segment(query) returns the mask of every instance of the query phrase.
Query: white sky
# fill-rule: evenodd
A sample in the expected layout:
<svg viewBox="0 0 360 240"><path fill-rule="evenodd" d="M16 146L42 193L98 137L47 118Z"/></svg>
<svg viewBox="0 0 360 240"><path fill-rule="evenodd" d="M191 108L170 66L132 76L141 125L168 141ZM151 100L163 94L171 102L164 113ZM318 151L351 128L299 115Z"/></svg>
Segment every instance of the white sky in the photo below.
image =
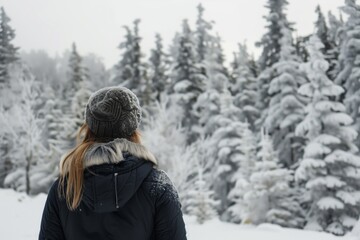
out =
<svg viewBox="0 0 360 240"><path fill-rule="evenodd" d="M232 60L232 52L237 49L237 43L242 42L246 39L250 49L257 57L260 52L253 44L261 38L264 31L265 21L262 16L266 14L265 4L268 0L122 0L0 0L0 5L5 7L5 10L12 20L11 24L17 35L14 43L23 50L42 49L48 51L51 55L60 54L66 49L70 48L72 41L76 43L81 54L94 53L102 57L107 67L111 67L119 60L120 52L117 48L124 35L122 25L132 25L134 18L141 18L140 33L143 38L143 50L148 58L149 50L154 44L154 36L157 31L163 36L166 47L171 41L175 32L181 30L181 23L184 18L188 18L194 27L197 14L196 6L200 1L206 9L205 18L216 22L215 29L223 39L223 47L228 60ZM321 6L324 13L330 10L335 14L339 14L338 7L344 4L344 0L289 0L288 15L289 20L295 22L295 26L299 35L312 33L316 16L314 11L317 4Z"/></svg>

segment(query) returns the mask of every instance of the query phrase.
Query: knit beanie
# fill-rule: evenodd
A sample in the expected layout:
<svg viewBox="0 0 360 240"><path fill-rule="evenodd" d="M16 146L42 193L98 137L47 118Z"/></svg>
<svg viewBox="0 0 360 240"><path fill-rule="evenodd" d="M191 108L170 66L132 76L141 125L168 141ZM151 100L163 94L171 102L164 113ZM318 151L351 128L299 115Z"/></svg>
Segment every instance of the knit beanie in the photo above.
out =
<svg viewBox="0 0 360 240"><path fill-rule="evenodd" d="M92 132L99 138L126 138L131 136L139 126L141 119L141 110L138 99L134 93L125 87L108 87L99 90L91 95L86 106L85 113L85 121Z"/></svg>

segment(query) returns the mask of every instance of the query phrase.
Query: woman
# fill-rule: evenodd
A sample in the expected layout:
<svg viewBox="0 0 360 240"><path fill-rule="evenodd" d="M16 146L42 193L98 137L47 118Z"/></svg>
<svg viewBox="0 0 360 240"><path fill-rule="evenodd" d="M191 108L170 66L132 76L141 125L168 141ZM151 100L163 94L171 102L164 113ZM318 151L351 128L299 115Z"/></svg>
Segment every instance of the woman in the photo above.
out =
<svg viewBox="0 0 360 240"><path fill-rule="evenodd" d="M60 176L50 189L43 213L39 239L60 240L93 240L115 239L134 240L186 240L186 233L181 208L177 193L172 183L164 172L156 169L156 159L140 142L140 136L137 129L141 119L141 111L137 97L128 89L121 87L111 87L102 89L94 93L90 98L87 104L85 114L85 124L81 129L79 136L83 136L83 141L60 162Z"/></svg>

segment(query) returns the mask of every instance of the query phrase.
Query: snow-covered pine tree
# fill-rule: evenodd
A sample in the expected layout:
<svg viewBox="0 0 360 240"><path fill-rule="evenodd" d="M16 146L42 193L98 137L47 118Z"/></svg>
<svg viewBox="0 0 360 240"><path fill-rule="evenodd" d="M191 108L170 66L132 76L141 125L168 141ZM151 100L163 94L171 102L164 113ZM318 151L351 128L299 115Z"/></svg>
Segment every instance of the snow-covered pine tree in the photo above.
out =
<svg viewBox="0 0 360 240"><path fill-rule="evenodd" d="M241 158L239 158L239 162L237 162L237 168L236 172L233 176L235 183L234 187L231 190L228 195L228 198L230 202L230 207L226 210L229 217L229 221L236 223L240 223L244 215L246 206L244 204L243 197L245 193L248 189L251 175L253 173L255 164L257 160L256 153L256 149L257 147L256 142L256 138L255 134L251 131L249 123L245 123L244 129L239 147L242 154Z"/></svg>
<svg viewBox="0 0 360 240"><path fill-rule="evenodd" d="M209 31L211 31L212 27L212 23L209 22L205 20L203 16L205 10L202 4L197 5L198 15L196 22L196 29L194 33L195 34L196 42L197 61L201 63L205 60L211 39L214 38L210 35Z"/></svg>
<svg viewBox="0 0 360 240"><path fill-rule="evenodd" d="M302 154L302 139L294 135L296 125L302 120L305 114L304 111L304 100L297 92L300 85L306 82L304 74L299 68L301 62L295 53L291 33L289 29L283 27L282 33L280 57L279 61L272 66L272 68L276 74L270 83L268 94L271 96L267 113L264 124L267 132L272 136L274 143L274 148L278 151L280 162L289 168L296 163Z"/></svg>
<svg viewBox="0 0 360 240"><path fill-rule="evenodd" d="M197 171L197 174L194 181L193 188L189 189L186 195L187 195L186 201L184 203L186 210L189 215L196 216L197 222L202 225L204 222L213 218L217 216L216 208L218 204L218 201L214 200L214 191L210 190L209 182L204 178L203 174L206 163L205 155L199 155L202 153L197 152L196 157L195 155L196 161L196 165L194 166Z"/></svg>
<svg viewBox="0 0 360 240"><path fill-rule="evenodd" d="M145 106L151 104L143 101L148 97L144 96L146 81L146 64L142 61L143 55L141 48L141 41L142 39L139 34L139 29L140 19L135 19L133 23L134 25L133 30L126 26L124 26L126 33L124 41L120 43L119 47L122 51L121 55L121 59L117 65L117 75L113 81L116 85L120 85L128 88L135 93L138 97L141 105Z"/></svg>
<svg viewBox="0 0 360 240"><path fill-rule="evenodd" d="M155 48L151 50L151 52L149 60L149 78L153 88L156 95L155 97L158 102L160 101L160 97L167 87L168 80L167 71L168 68L166 59L167 57L163 49L163 42L160 34L156 34L155 37Z"/></svg>
<svg viewBox="0 0 360 240"><path fill-rule="evenodd" d="M208 78L206 82L206 88L204 92L200 94L196 102L193 107L194 111L199 119L198 124L200 125L194 125L192 129L197 132L202 136L206 137L211 136L218 126L216 119L220 112L220 97L228 83L229 82L227 70L224 66L224 59L222 51L221 42L219 37L213 39L209 44L205 58L203 62L207 72Z"/></svg>
<svg viewBox="0 0 360 240"><path fill-rule="evenodd" d="M326 53L329 48L331 48L331 46L328 40L328 28L325 17L324 16L321 10L320 5L317 5L315 11L317 15L317 18L315 22L315 32L318 37L323 44L324 44L324 48L322 50L324 55Z"/></svg>
<svg viewBox="0 0 360 240"><path fill-rule="evenodd" d="M15 47L12 42L15 37L15 32L9 24L10 19L7 15L3 7L1 7L0 10L0 89L2 89L9 86L9 75L8 70L9 64L18 60L17 52L19 47Z"/></svg>
<svg viewBox="0 0 360 240"><path fill-rule="evenodd" d="M84 113L86 104L91 93L88 89L88 85L87 81L88 79L87 72L86 68L83 67L82 58L78 53L75 44L73 44L72 51L69 60L69 70L68 74L70 86L73 88L67 93L69 99L66 100L69 102L65 112L62 119L64 126L64 144L62 144L67 150L75 146L76 137L77 133L81 126L84 122Z"/></svg>
<svg viewBox="0 0 360 240"><path fill-rule="evenodd" d="M64 142L64 132L63 113L60 108L59 99L47 99L44 109L44 112L46 124L46 131L47 147L49 150L49 161L55 162L59 162L62 154L64 154L65 146L63 146Z"/></svg>
<svg viewBox="0 0 360 240"><path fill-rule="evenodd" d="M180 105L183 109L183 115L180 120L182 125L187 129L188 141L190 143L197 139L197 134L191 131L192 126L196 125L198 121L197 117L193 112L193 106L199 96L205 89L205 81L206 77L199 66L196 62L196 54L192 37L192 33L188 24L187 20L183 20L183 30L178 43L176 56L171 71L171 85L174 103Z"/></svg>
<svg viewBox="0 0 360 240"><path fill-rule="evenodd" d="M349 16L343 28L344 36L339 57L340 71L334 82L342 86L345 88L345 92L338 97L344 103L347 111L354 121L354 126L358 133L360 130L360 120L359 116L360 98L360 44L360 5L357 5L355 0L345 0L346 5L341 9ZM357 147L360 148L360 138L359 134L356 143Z"/></svg>
<svg viewBox="0 0 360 240"><path fill-rule="evenodd" d="M330 79L335 80L337 75L338 75L340 70L339 61L340 46L342 45L342 40L344 33L341 32L344 24L340 14L340 20L329 11L328 14L328 20L329 24L328 33L328 37L329 41L333 48L328 51L328 58L330 65L330 67L328 71L328 75Z"/></svg>
<svg viewBox="0 0 360 240"><path fill-rule="evenodd" d="M13 103L10 96L11 92L10 88L11 83L10 82L11 77L9 72L10 70L10 65L18 60L18 47L13 46L13 41L15 37L15 32L12 28L9 23L10 19L7 15L3 7L1 7L0 10L0 110L3 114L2 117L9 113L7 112ZM2 131L0 131L0 187L4 187L3 186L4 179L8 171L12 168L9 156L12 142L11 135L6 127L2 127Z"/></svg>
<svg viewBox="0 0 360 240"><path fill-rule="evenodd" d="M88 90L86 82L83 82L79 89L75 94L74 98L72 99L71 108L73 119L74 133L76 133L84 123L85 109L88 100L91 94L91 90Z"/></svg>
<svg viewBox="0 0 360 240"><path fill-rule="evenodd" d="M360 158L355 154L358 150L354 143L357 133L351 125L353 120L345 111L345 106L335 99L344 92L343 88L332 82L326 75L329 66L321 51L324 46L315 34L310 40L307 47L310 58L303 66L309 80L299 88L299 93L312 99L306 109L307 114L305 118L296 128L296 134L305 137L308 141L304 151L304 155L296 171L295 177L298 183L303 183L306 188L308 195L307 221L306 228L315 230L326 231L338 235L343 235L351 229L360 215L360 186L359 182Z"/></svg>
<svg viewBox="0 0 360 240"><path fill-rule="evenodd" d="M338 56L335 42L331 41L330 38L329 33L329 29L327 25L326 20L321 10L320 5L318 5L315 11L317 15L317 19L315 23L315 32L318 37L321 41L323 43L324 47L322 50L326 60L329 62L328 76L330 79L334 79L335 75L336 72L334 72L337 64L337 58Z"/></svg>
<svg viewBox="0 0 360 240"><path fill-rule="evenodd" d="M260 114L258 109L256 108L257 86L255 75L256 70L252 69L254 67L248 52L246 44L239 44L239 50L238 54L235 54L235 61L233 65L232 82L230 86L230 90L234 96L234 104L241 109L242 109L243 113L244 120L250 124L252 130L255 128L255 122L259 117Z"/></svg>
<svg viewBox="0 0 360 240"><path fill-rule="evenodd" d="M273 147L272 140L263 130L262 135L259 145L259 150L257 154L258 160L253 168L253 170L248 183L244 182L237 183L237 187L241 189L242 198L240 198L240 203L243 208L241 214L241 219L243 223L248 223L259 224L265 222L272 223L288 227L301 227L303 221L301 208L296 198L294 191L290 187L290 183L293 179L291 171L280 166L277 154Z"/></svg>
<svg viewBox="0 0 360 240"><path fill-rule="evenodd" d="M257 79L258 87L258 93L256 107L258 108L262 115L256 123L256 129L259 131L262 126L268 111L270 97L268 92L269 88L270 81L274 78L276 73L272 67L273 64L279 61L281 49L282 29L285 28L292 30L292 24L287 19L285 11L288 4L288 0L268 0L266 6L269 10L269 14L265 18L268 23L267 27L267 32L263 36L260 42L256 45L262 47L262 53L259 60L260 73Z"/></svg>
<svg viewBox="0 0 360 240"><path fill-rule="evenodd" d="M263 36L260 42L257 43L257 45L263 48L259 61L261 71L269 67L270 67L280 59L281 42L282 34L282 28L287 28L291 29L291 24L287 19L285 11L288 4L288 0L268 0L265 7L269 9L269 14L263 17L267 20L267 32Z"/></svg>
<svg viewBox="0 0 360 240"><path fill-rule="evenodd" d="M339 46L341 45L341 39L339 35L341 35L342 28L344 24L344 23L342 19L342 15L341 14L339 20L330 10L328 13L328 20L329 24L328 31L328 35L330 42L332 42Z"/></svg>
<svg viewBox="0 0 360 240"><path fill-rule="evenodd" d="M237 169L238 162L241 161L242 153L240 149L242 136L245 124L239 120L242 113L240 109L233 104L233 98L226 87L220 97L221 104L220 113L216 119L218 127L211 137L210 140L211 146L209 146L208 161L211 162L212 170L211 174L214 179L214 183L212 187L215 191L216 197L220 202L218 210L223 220L229 220L229 217L225 211L226 211L230 203L228 198L228 194L235 184L235 180L233 176Z"/></svg>
<svg viewBox="0 0 360 240"><path fill-rule="evenodd" d="M75 43L73 43L68 61L67 81L65 86L63 96L64 94L65 101L62 103L64 104L63 108L65 113L70 113L71 111L71 107L72 101L76 93L81 87L83 83L87 77L87 69L85 69L82 63L82 58L79 54Z"/></svg>

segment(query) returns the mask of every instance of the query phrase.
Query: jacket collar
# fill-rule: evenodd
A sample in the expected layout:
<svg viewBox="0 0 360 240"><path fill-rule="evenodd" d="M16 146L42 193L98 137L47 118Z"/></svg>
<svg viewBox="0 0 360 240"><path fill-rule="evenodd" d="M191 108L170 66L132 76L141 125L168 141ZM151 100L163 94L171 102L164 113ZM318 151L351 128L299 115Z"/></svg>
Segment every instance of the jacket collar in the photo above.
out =
<svg viewBox="0 0 360 240"><path fill-rule="evenodd" d="M147 150L147 148L141 144L135 143L123 138L118 138L114 140L106 143L95 143L86 153L84 159L84 168L90 167L96 165L106 164L113 163L118 163L124 160L123 152L127 152L132 155L141 159L147 160L157 165L157 160L151 152Z"/></svg>

